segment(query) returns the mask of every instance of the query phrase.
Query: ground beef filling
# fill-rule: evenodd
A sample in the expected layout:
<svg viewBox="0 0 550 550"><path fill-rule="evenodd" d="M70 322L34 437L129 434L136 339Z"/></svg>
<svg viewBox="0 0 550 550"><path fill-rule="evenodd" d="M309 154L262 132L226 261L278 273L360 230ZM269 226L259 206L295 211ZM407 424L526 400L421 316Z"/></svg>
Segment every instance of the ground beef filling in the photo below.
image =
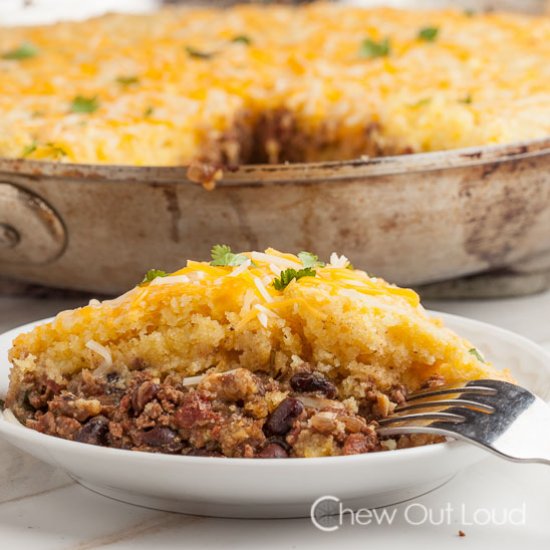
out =
<svg viewBox="0 0 550 550"><path fill-rule="evenodd" d="M389 144L382 145L382 128L379 122L371 121L356 135L343 137L337 126L327 122L313 131L303 126L292 111L282 107L255 114L245 110L237 114L232 126L223 133L205 131L201 137L202 145L202 153L190 163L187 173L188 178L192 181L203 184L207 189L213 189L215 185L223 176L224 171L235 171L242 165L299 163L331 161L356 159L362 157L375 157L410 154L414 152L410 147L405 148Z"/></svg>
<svg viewBox="0 0 550 550"><path fill-rule="evenodd" d="M186 455L209 456L275 458L349 455L431 443L439 439L423 436L400 437L395 440L381 440L377 435L378 419L392 412L396 405L405 401L407 390L401 385L384 394L373 388L365 390L365 397L339 400L336 386L321 374L306 368L293 374L288 380L276 380L262 373L256 373L240 368L228 372L207 374L193 386L180 376L170 375L161 381L146 370L97 375L86 369L69 380L60 382L30 374L23 381L16 399L9 406L17 418L28 427L44 433L79 442L123 449Z"/></svg>

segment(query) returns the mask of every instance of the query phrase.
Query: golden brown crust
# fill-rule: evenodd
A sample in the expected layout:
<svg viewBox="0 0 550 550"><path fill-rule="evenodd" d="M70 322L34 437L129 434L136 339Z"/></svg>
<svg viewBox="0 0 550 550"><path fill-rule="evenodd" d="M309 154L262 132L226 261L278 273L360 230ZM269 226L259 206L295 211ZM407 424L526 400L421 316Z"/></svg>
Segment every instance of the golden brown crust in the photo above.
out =
<svg viewBox="0 0 550 550"><path fill-rule="evenodd" d="M550 18L498 13L470 16L458 10L399 10L384 8L366 9L332 3L315 2L306 6L245 5L222 9L167 9L143 16L113 14L83 22L69 22L47 27L2 28L0 34L0 156L65 162L143 165L187 165L192 162L233 167L243 161L264 162L343 160L359 156L448 149L534 139L550 134L547 73ZM27 43L27 53L18 59L17 50ZM420 31L432 28L432 37L425 40Z"/></svg>

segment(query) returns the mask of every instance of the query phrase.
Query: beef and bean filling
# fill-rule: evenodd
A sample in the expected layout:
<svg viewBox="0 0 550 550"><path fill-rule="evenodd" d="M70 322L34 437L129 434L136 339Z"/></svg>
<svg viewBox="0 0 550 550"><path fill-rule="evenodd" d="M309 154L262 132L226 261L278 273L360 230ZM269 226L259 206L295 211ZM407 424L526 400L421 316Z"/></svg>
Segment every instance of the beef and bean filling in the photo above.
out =
<svg viewBox="0 0 550 550"><path fill-rule="evenodd" d="M197 385L188 386L182 376L170 375L161 381L146 370L128 371L122 374L114 372L97 376L92 371L84 370L69 380L61 382L29 375L23 381L19 395L11 407L16 417L28 427L44 433L80 442L123 449L201 456L277 458L340 455L349 455L429 443L438 440L424 436L401 437L396 440L381 440L377 434L377 419L390 413L396 405L405 401L407 392L403 386L393 387L388 393L381 393L373 387L365 391L364 397L339 400L337 387L321 373L304 368L285 380L276 380L263 373L256 373L240 368L228 372L207 374Z"/></svg>

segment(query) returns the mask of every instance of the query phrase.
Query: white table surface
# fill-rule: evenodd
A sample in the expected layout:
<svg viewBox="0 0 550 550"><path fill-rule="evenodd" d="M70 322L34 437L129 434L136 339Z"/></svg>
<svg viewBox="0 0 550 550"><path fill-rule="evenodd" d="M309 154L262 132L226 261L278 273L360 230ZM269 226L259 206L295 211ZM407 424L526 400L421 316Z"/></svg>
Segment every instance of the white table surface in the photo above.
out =
<svg viewBox="0 0 550 550"><path fill-rule="evenodd" d="M541 550L550 548L550 468L537 465L516 465L491 457L461 473L445 486L413 502L431 510L434 523L442 516L445 520L443 525L432 525L428 522L418 526L409 525L404 518L405 505L398 505L394 523L377 526L345 525L336 532L326 533L316 530L308 519L286 520L235 520L192 517L140 508L111 500L81 488L60 471L41 463L0 440L0 548L14 550L21 548L67 550L105 548L129 549L210 548L268 549L273 548L388 548L392 550L435 548ZM440 301L427 303L430 308L471 317L508 328L529 337L550 350L550 293L532 297L489 301ZM59 310L79 306L79 301L0 297L0 331L55 314ZM525 525L496 525L506 513L525 505ZM475 513L480 520L487 513L480 509L489 509L495 516L489 525L473 525ZM448 517L441 515L449 504L455 509ZM464 530L466 537L458 537L458 530Z"/></svg>

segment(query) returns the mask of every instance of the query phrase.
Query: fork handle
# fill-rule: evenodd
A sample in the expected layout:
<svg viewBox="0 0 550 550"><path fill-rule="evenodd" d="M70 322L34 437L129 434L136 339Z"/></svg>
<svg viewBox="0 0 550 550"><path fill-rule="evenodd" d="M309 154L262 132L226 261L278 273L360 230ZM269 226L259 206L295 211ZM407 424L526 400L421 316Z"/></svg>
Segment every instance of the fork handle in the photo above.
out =
<svg viewBox="0 0 550 550"><path fill-rule="evenodd" d="M496 446L490 446L455 431L448 430L442 427L428 426L397 426L395 427L382 427L377 430L378 435L384 437L392 437L397 435L416 434L423 434L438 435L446 437L450 439L464 441L506 460L518 463L529 463L544 464L550 466L550 444L547 450L537 454L544 454L544 456L517 456L516 452L514 457Z"/></svg>

